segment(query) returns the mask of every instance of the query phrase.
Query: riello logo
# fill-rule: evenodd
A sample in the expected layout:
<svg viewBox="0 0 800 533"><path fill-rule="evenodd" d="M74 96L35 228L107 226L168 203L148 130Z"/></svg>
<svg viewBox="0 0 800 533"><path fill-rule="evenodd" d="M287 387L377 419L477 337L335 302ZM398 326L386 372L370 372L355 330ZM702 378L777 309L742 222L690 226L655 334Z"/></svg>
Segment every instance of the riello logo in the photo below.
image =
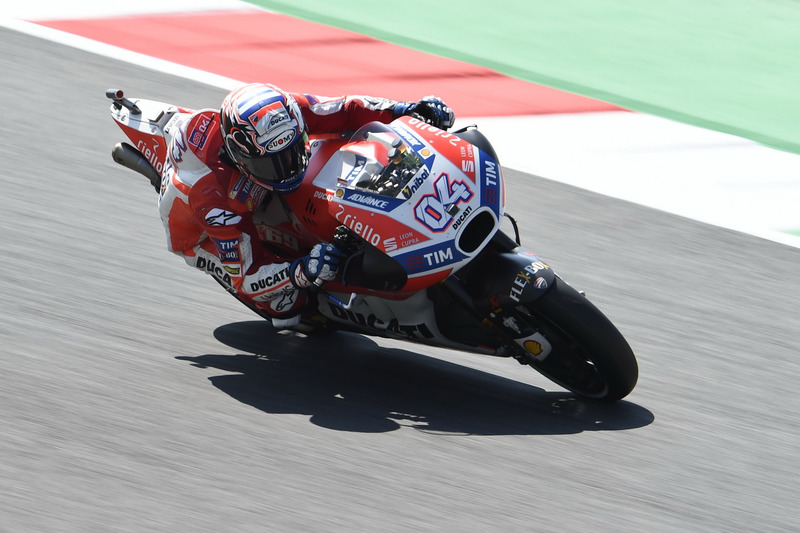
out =
<svg viewBox="0 0 800 533"><path fill-rule="evenodd" d="M434 194L425 194L415 206L415 218L434 232L445 231L454 218L447 210L462 202L467 202L473 198L474 194L466 183L462 180L455 180L451 181L447 173L441 173L434 183Z"/></svg>

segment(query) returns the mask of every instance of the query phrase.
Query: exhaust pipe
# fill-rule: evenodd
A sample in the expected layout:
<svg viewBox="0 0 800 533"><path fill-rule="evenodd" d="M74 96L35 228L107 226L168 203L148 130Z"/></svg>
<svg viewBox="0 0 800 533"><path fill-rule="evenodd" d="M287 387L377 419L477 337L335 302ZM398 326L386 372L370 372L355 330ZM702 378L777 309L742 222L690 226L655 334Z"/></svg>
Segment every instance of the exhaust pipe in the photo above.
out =
<svg viewBox="0 0 800 533"><path fill-rule="evenodd" d="M140 173L148 179L158 193L161 188L161 176L158 172L136 148L127 143L117 143L112 152L112 157L115 162L125 167Z"/></svg>

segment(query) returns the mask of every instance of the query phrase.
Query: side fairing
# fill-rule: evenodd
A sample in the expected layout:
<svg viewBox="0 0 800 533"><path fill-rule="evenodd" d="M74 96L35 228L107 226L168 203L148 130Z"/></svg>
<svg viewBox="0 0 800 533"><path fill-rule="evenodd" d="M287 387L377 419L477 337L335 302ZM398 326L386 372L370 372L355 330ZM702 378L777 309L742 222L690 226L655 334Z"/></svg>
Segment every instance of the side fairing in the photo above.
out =
<svg viewBox="0 0 800 533"><path fill-rule="evenodd" d="M177 129L178 124L189 116L191 110L178 107L170 104L144 99L137 99L133 101L142 112L137 114L124 107L112 104L110 109L112 117L128 138L132 144L159 173L163 173L167 155L167 147L170 137Z"/></svg>

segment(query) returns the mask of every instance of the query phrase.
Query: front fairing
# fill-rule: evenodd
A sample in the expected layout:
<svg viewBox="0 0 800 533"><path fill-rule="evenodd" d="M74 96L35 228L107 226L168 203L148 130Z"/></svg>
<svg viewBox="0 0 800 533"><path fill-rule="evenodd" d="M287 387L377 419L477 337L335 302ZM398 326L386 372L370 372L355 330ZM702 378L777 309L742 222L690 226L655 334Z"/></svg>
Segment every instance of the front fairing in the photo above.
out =
<svg viewBox="0 0 800 533"><path fill-rule="evenodd" d="M504 210L504 184L500 165L492 156L454 134L445 132L416 119L404 116L388 125L371 122L354 135L349 142L333 153L313 179L314 188L326 190L329 214L373 246L396 260L408 272L409 280L406 289L423 288L443 279L466 264L479 253L497 229ZM398 140L402 142L403 158L391 157L393 148L398 148Z"/></svg>

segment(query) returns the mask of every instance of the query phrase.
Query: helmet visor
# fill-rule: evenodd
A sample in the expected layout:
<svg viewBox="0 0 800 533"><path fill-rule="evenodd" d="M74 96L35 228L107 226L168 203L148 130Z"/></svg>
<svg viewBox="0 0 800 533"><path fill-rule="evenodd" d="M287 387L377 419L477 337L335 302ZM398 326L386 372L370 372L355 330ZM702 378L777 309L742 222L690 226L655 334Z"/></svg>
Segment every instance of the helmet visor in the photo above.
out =
<svg viewBox="0 0 800 533"><path fill-rule="evenodd" d="M290 147L279 152L259 157L252 157L234 150L233 154L235 162L253 178L258 183L272 189L276 185L294 180L305 172L309 158L302 137L299 142L295 143Z"/></svg>

